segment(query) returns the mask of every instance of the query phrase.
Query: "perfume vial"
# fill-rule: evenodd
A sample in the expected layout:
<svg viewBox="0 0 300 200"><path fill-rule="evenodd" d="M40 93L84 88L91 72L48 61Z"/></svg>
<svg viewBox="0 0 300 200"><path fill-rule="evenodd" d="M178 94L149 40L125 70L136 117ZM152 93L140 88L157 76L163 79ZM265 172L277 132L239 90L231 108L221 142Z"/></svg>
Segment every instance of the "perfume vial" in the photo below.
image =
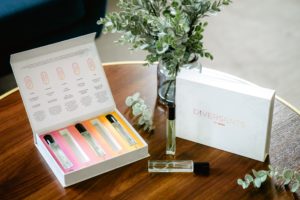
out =
<svg viewBox="0 0 300 200"><path fill-rule="evenodd" d="M175 106L173 103L172 105L168 105L168 118L166 124L166 154L169 155L175 155L176 149L176 140L175 123Z"/></svg>
<svg viewBox="0 0 300 200"><path fill-rule="evenodd" d="M108 120L116 130L127 142L130 146L137 144L137 143L131 135L125 130L124 129L114 116L110 114L106 115L106 117Z"/></svg>
<svg viewBox="0 0 300 200"><path fill-rule="evenodd" d="M65 154L61 149L57 143L55 142L54 138L50 135L45 135L44 138L47 143L55 155L56 157L64 168L67 169L71 168L73 165L73 163L69 160Z"/></svg>
<svg viewBox="0 0 300 200"><path fill-rule="evenodd" d="M95 151L98 156L103 157L106 155L105 151L100 147L95 140L91 135L85 128L82 124L79 123L75 125L75 127L85 139L91 148Z"/></svg>
<svg viewBox="0 0 300 200"><path fill-rule="evenodd" d="M66 129L64 129L59 131L60 134L65 140L69 145L71 148L73 152L80 161L81 163L88 162L89 160L88 156L85 153L77 142L73 137L70 132Z"/></svg>
<svg viewBox="0 0 300 200"><path fill-rule="evenodd" d="M109 132L101 123L98 119L94 119L90 121L93 126L95 127L98 132L112 148L114 151L118 152L122 150L122 148L114 138Z"/></svg>
<svg viewBox="0 0 300 200"><path fill-rule="evenodd" d="M182 172L193 172L198 175L208 175L209 173L209 163L207 162L194 162L191 160L149 160L148 163L148 172L157 173L163 173Z"/></svg>

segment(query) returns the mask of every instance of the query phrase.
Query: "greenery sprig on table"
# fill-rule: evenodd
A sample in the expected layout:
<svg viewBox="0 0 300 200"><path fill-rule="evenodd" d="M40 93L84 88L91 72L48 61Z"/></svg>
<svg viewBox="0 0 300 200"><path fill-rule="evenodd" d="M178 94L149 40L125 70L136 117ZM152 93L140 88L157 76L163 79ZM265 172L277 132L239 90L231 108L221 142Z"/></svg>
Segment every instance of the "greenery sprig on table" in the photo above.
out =
<svg viewBox="0 0 300 200"><path fill-rule="evenodd" d="M269 166L269 170L263 170L255 171L257 170L252 170L253 176L249 174L245 174L244 180L240 179L237 180L238 185L240 185L245 189L249 187L251 183L252 183L255 188L260 188L261 184L266 181L268 177L274 180L276 185L283 186L291 184L291 192L296 192L300 187L300 173L296 171L294 171L290 169L285 169L281 172L276 168L275 168L270 165Z"/></svg>
<svg viewBox="0 0 300 200"><path fill-rule="evenodd" d="M104 25L103 32L118 32L123 34L118 42L123 43L132 43L132 49L138 49L147 50L149 54L146 59L150 65L157 61L161 61L165 64L170 75L176 75L182 65L189 63L192 60L199 57L205 57L213 59L213 55L205 49L203 43L203 34L204 30L207 25L203 18L220 11L220 7L229 4L232 0L217 0L213 1L209 0L119 0L118 7L122 10L119 12L114 12L109 14L104 18L101 19L96 23Z"/></svg>
<svg viewBox="0 0 300 200"><path fill-rule="evenodd" d="M145 131L151 132L154 128L153 122L152 119L152 112L149 107L145 104L144 100L140 97L140 93L136 93L131 96L128 96L125 101L125 104L132 109L132 113L138 126L143 128L144 132Z"/></svg>

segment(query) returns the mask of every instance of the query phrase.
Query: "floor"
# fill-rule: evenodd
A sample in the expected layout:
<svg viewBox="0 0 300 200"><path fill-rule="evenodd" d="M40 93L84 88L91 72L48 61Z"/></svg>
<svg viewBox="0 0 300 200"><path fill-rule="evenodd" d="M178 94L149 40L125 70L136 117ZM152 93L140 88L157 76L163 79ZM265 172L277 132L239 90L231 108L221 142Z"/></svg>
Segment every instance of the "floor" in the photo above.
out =
<svg viewBox="0 0 300 200"><path fill-rule="evenodd" d="M296 107L300 108L300 15L300 1L292 0L267 0L263 1L257 0L241 0L233 2L230 6L223 8L222 12L214 16L207 18L209 24L205 32L205 42L206 48L215 56L213 61L202 59L203 66L233 74L262 86L276 90L277 94L289 102ZM128 46L122 46L115 43L119 36L118 34L104 34L101 38L96 40L102 62L108 62L136 60L144 60L146 52L140 51L129 52ZM14 86L13 76L9 76L4 79L0 80L0 93ZM117 0L109 0L108 10L109 12L117 10L116 4Z"/></svg>

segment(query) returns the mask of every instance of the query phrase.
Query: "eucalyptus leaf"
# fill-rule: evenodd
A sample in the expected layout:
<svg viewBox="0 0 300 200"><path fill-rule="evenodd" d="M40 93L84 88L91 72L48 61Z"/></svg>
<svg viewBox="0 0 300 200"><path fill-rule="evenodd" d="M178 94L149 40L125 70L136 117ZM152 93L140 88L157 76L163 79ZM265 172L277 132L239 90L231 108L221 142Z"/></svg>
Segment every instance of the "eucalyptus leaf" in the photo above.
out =
<svg viewBox="0 0 300 200"><path fill-rule="evenodd" d="M267 179L268 172L264 170L259 170L257 173L257 177L259 177L262 183L263 182Z"/></svg>
<svg viewBox="0 0 300 200"><path fill-rule="evenodd" d="M293 176L293 171L289 169L285 169L283 172L283 177L286 179L291 179Z"/></svg>
<svg viewBox="0 0 300 200"><path fill-rule="evenodd" d="M136 93L131 96L128 96L125 101L125 104L129 107L131 107L133 116L135 116L135 118L134 118L138 126L142 127L144 131L148 131L149 132L153 130L154 128L152 118L152 113L149 107L145 104L144 100L140 97L140 93Z"/></svg>
<svg viewBox="0 0 300 200"><path fill-rule="evenodd" d="M260 176L260 178L261 182L265 182L267 178L267 173L266 175Z"/></svg>
<svg viewBox="0 0 300 200"><path fill-rule="evenodd" d="M253 177L249 174L246 174L245 177L245 181L249 183L251 183L253 181Z"/></svg>
<svg viewBox="0 0 300 200"><path fill-rule="evenodd" d="M254 185L257 189L258 188L261 186L261 179L258 177L254 179Z"/></svg>
<svg viewBox="0 0 300 200"><path fill-rule="evenodd" d="M132 94L132 98L136 101L139 99L140 95L140 93L136 92L133 96Z"/></svg>
<svg viewBox="0 0 300 200"><path fill-rule="evenodd" d="M300 185L299 181L297 181L293 183L291 188L291 192L295 192L299 189Z"/></svg>
<svg viewBox="0 0 300 200"><path fill-rule="evenodd" d="M144 44L139 47L141 50L147 49L145 48L149 47L149 44Z"/></svg>
<svg viewBox="0 0 300 200"><path fill-rule="evenodd" d="M275 171L271 170L270 170L268 174L271 178L275 176Z"/></svg>
<svg viewBox="0 0 300 200"><path fill-rule="evenodd" d="M272 165L268 165L269 170L274 171L274 169Z"/></svg>
<svg viewBox="0 0 300 200"><path fill-rule="evenodd" d="M283 185L288 185L291 181L291 179L285 179Z"/></svg>
<svg viewBox="0 0 300 200"><path fill-rule="evenodd" d="M249 183L245 182L244 182L242 186L243 188L244 189L245 189L249 187Z"/></svg>
<svg viewBox="0 0 300 200"><path fill-rule="evenodd" d="M241 185L243 189L244 189L248 188L249 184L249 183L246 182L241 179L238 179L237 181L238 185Z"/></svg>
<svg viewBox="0 0 300 200"><path fill-rule="evenodd" d="M127 106L132 106L134 102L134 99L133 98L129 96L129 97L126 98L125 103Z"/></svg>
<svg viewBox="0 0 300 200"><path fill-rule="evenodd" d="M138 116L138 115L142 114L141 104L139 103L137 103L133 105L132 108L132 112L134 116Z"/></svg>
<svg viewBox="0 0 300 200"><path fill-rule="evenodd" d="M141 125L143 125L145 122L144 118L142 117L144 116L140 116L138 120L138 124Z"/></svg>
<svg viewBox="0 0 300 200"><path fill-rule="evenodd" d="M258 178L259 177L262 177L266 175L267 175L267 171L263 170L259 170L257 173Z"/></svg>
<svg viewBox="0 0 300 200"><path fill-rule="evenodd" d="M259 177L258 174L256 170L252 169L252 174L253 172L254 177Z"/></svg>
<svg viewBox="0 0 300 200"><path fill-rule="evenodd" d="M242 186L244 182L242 179L238 179L237 182L237 184Z"/></svg>
<svg viewBox="0 0 300 200"><path fill-rule="evenodd" d="M300 173L299 172L295 172L294 174L295 178L299 183L300 181Z"/></svg>

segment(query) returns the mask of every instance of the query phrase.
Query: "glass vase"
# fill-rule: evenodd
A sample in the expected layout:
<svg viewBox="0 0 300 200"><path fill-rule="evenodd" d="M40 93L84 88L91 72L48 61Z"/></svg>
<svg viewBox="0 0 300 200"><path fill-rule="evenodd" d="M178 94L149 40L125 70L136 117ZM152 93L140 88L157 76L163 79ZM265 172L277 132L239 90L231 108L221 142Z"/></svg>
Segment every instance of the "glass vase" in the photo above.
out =
<svg viewBox="0 0 300 200"><path fill-rule="evenodd" d="M168 69L164 62L160 61L158 64L157 73L157 92L159 99L160 102L164 104L175 104L175 100L176 82L176 75L174 74L170 74ZM179 68L191 69L194 68L198 69L199 73L201 72L202 68L202 66L197 56L195 56L191 59L189 63L183 65Z"/></svg>
<svg viewBox="0 0 300 200"><path fill-rule="evenodd" d="M170 75L169 72L169 70L167 70L166 66L162 61L160 62L159 62L157 70L157 91L160 102L164 104L168 104L169 103L174 104L175 100L175 81L176 77L175 74Z"/></svg>

